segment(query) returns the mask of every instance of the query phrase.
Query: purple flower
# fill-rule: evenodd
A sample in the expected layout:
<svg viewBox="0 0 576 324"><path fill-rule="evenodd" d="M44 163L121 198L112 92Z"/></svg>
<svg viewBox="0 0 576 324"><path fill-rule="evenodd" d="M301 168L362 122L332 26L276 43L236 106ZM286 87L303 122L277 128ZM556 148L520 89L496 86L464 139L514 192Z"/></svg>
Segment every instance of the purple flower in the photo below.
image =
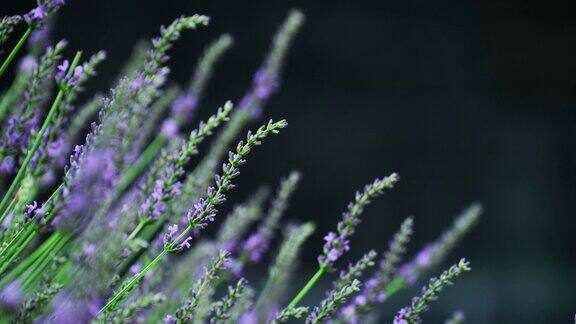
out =
<svg viewBox="0 0 576 324"><path fill-rule="evenodd" d="M261 258L265 251L268 247L268 242L258 233L254 233L247 239L243 246L243 250L249 257L250 261L254 262L258 262Z"/></svg>
<svg viewBox="0 0 576 324"><path fill-rule="evenodd" d="M69 293L59 293L55 298L54 303L54 307L53 318L55 323L69 324L84 323L89 322L93 316L90 315L91 313L90 307L80 300L69 295Z"/></svg>
<svg viewBox="0 0 576 324"><path fill-rule="evenodd" d="M407 319L408 318L411 316L411 311L410 307L405 307L400 310L394 318L393 324L407 324L409 323Z"/></svg>
<svg viewBox="0 0 576 324"><path fill-rule="evenodd" d="M69 82L71 83L69 84L76 84L80 78L83 74L84 71L82 66L76 66L74 70L73 74Z"/></svg>
<svg viewBox="0 0 576 324"><path fill-rule="evenodd" d="M187 249L191 247L190 243L188 242L192 240L192 238L191 236L187 236L178 246L178 249L182 249L186 248Z"/></svg>
<svg viewBox="0 0 576 324"><path fill-rule="evenodd" d="M138 262L134 264L130 267L130 273L131 271L132 275L136 275L138 273L142 270L142 267L140 263Z"/></svg>
<svg viewBox="0 0 576 324"><path fill-rule="evenodd" d="M174 114L183 115L187 115L193 112L197 106L198 102L197 98L189 94L183 94L176 99L171 105L171 109Z"/></svg>
<svg viewBox="0 0 576 324"><path fill-rule="evenodd" d="M24 215L26 219L32 219L38 207L38 203L35 201L31 204L27 204L25 207L24 211Z"/></svg>
<svg viewBox="0 0 576 324"><path fill-rule="evenodd" d="M344 307L343 307L341 311L341 313L342 317L346 319L346 323L355 324L358 322L356 312L354 305L348 305Z"/></svg>
<svg viewBox="0 0 576 324"><path fill-rule="evenodd" d="M144 86L145 80L143 76L139 75L132 81L130 87L133 92L137 92L138 91Z"/></svg>
<svg viewBox="0 0 576 324"><path fill-rule="evenodd" d="M49 157L52 158L56 158L60 156L63 152L64 148L64 140L61 138L59 138L54 141L48 144L47 151Z"/></svg>
<svg viewBox="0 0 576 324"><path fill-rule="evenodd" d="M65 0L54 0L53 3L54 6L59 7L63 6L65 4Z"/></svg>
<svg viewBox="0 0 576 324"><path fill-rule="evenodd" d="M18 281L13 281L4 288L0 294L0 304L5 306L12 307L19 305L22 301L23 294L20 285Z"/></svg>
<svg viewBox="0 0 576 324"><path fill-rule="evenodd" d="M255 88L254 92L258 99L263 100L267 100L271 95L277 91L279 87L279 83L277 79L273 78L268 75L265 70L258 70L254 76L254 84Z"/></svg>
<svg viewBox="0 0 576 324"><path fill-rule="evenodd" d="M418 275L416 270L413 264L411 263L407 263L403 265L398 269L398 273L408 284L412 285L415 284L418 278Z"/></svg>
<svg viewBox="0 0 576 324"><path fill-rule="evenodd" d="M48 13L46 6L44 4L40 4L35 8L33 9L28 13L24 15L25 20L30 24L35 24L39 23L47 17Z"/></svg>
<svg viewBox="0 0 576 324"><path fill-rule="evenodd" d="M173 138L178 132L178 124L172 119L168 119L163 122L163 123L161 127L161 132L165 137L169 138Z"/></svg>
<svg viewBox="0 0 576 324"><path fill-rule="evenodd" d="M238 321L239 324L254 324L258 323L258 318L254 311L248 311L241 316Z"/></svg>
<svg viewBox="0 0 576 324"><path fill-rule="evenodd" d="M92 256L96 253L97 249L95 245L93 244L89 244L84 247L83 252L85 256Z"/></svg>
<svg viewBox="0 0 576 324"><path fill-rule="evenodd" d="M23 58L20 63L19 66L20 71L31 73L35 68L36 69L38 65L37 60L32 56L28 55Z"/></svg>
<svg viewBox="0 0 576 324"><path fill-rule="evenodd" d="M174 236L178 231L178 226L177 224L173 224L168 226L168 234L170 237L174 237Z"/></svg>
<svg viewBox="0 0 576 324"><path fill-rule="evenodd" d="M0 164L0 172L4 174L10 174L14 172L15 164L14 158L11 156L7 156L6 158L5 156Z"/></svg>
<svg viewBox="0 0 576 324"><path fill-rule="evenodd" d="M324 238L325 242L323 249L323 255L319 256L318 260L321 264L325 264L329 266L333 265L344 253L349 250L349 242L345 235L337 235L333 232L329 232Z"/></svg>
<svg viewBox="0 0 576 324"><path fill-rule="evenodd" d="M43 26L45 27L35 29L31 34L29 38L29 45L37 51L40 51L47 47L51 41L50 39L51 31L51 26L49 25L47 26Z"/></svg>
<svg viewBox="0 0 576 324"><path fill-rule="evenodd" d="M65 77L67 72L70 65L69 61L66 58L61 64L57 66L57 71L56 78L59 80L63 80Z"/></svg>
<svg viewBox="0 0 576 324"><path fill-rule="evenodd" d="M435 251L435 246L432 244L427 244L418 254L415 259L415 262L417 266L422 268L430 265L432 260L433 255Z"/></svg>

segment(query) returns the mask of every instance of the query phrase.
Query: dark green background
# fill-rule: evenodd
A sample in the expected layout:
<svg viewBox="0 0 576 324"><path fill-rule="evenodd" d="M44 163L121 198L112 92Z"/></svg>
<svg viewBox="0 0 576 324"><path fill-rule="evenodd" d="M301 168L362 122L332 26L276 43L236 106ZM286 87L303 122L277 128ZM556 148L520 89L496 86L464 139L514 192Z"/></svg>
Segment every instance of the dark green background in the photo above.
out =
<svg viewBox="0 0 576 324"><path fill-rule="evenodd" d="M269 141L252 156L230 200L239 201L262 182L271 184L294 168L301 170L305 178L289 212L291 219L313 219L318 225L317 235L307 244L300 277L294 281L294 290L304 283L304 276L312 272L322 244L322 236L335 225L354 192L375 177L398 171L403 178L395 190L369 207L352 243L352 256L358 257L372 247L382 252L403 218L414 214L416 234L411 247L413 253L424 243L435 238L460 210L475 200L484 203L486 212L479 226L450 257L450 263L464 256L472 261L473 270L445 293L425 318L433 323L443 320L457 307L465 310L471 323L571 322L576 311L574 270L576 170L575 128L576 16L570 7L551 1L342 1L221 1L71 0L56 21L56 35L70 40L70 53L77 48L89 53L105 48L110 56L90 90L106 90L137 39L156 35L159 26L182 14L203 13L213 17L210 28L186 34L173 51L173 78L185 83L202 48L221 33L231 32L237 44L217 69L217 75L209 89L201 116L205 116L226 99L240 99L267 49L270 38L290 7L303 9L308 20L289 57L282 90L267 107L264 118L287 118L291 126L280 136ZM1 15L29 10L33 1L4 0L0 9ZM389 319L397 307L408 303L410 294L401 294L384 309Z"/></svg>

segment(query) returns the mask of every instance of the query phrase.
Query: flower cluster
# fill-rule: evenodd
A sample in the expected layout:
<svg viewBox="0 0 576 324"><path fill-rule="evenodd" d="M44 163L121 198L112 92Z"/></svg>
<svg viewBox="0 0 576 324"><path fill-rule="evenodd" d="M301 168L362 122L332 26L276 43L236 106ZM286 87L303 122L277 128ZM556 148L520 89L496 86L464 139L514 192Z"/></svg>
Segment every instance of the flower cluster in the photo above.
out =
<svg viewBox="0 0 576 324"><path fill-rule="evenodd" d="M417 297L413 298L411 305L400 310L394 318L394 324L399 324L418 323L422 321L420 317L422 313L428 310L430 303L438 298L438 294L448 285L452 284L453 280L464 272L470 270L469 263L465 259L461 259L460 261L441 274L439 278L434 278L430 279L430 284L422 289L422 295Z"/></svg>
<svg viewBox="0 0 576 324"><path fill-rule="evenodd" d="M0 77L5 78L7 69L14 68L14 81L0 94L0 126L5 130L0 137L0 183L7 183L0 202L0 322L115 323L284 323L295 319L311 323L354 323L377 316L376 306L412 284L434 266L439 265L478 219L481 209L475 204L456 220L453 227L409 261L399 267L412 233L413 217L406 219L378 263L376 251L370 251L343 270L337 262L350 248L350 241L369 202L395 186L398 174L375 180L355 195L334 231L327 234L318 259L318 271L291 297L300 253L317 226L312 223L294 224L283 220L302 175L295 170L282 180L272 198L264 185L224 217L218 211L226 202L252 149L287 127L285 120L267 122L233 146L248 124L262 116L265 103L280 89L282 67L289 47L305 19L297 9L290 12L273 39L272 46L235 109L229 100L191 131L191 126L217 63L234 43L226 33L207 46L185 86L169 82L168 53L183 32L208 25L209 17L201 15L182 16L160 30L160 35L147 43L139 43L109 92L99 93L83 102L86 82L97 76L99 65L107 56L102 50L84 59L80 50L72 57L65 57L66 40L51 45L51 16L64 6L65 0L39 0L36 7L26 13L0 19L0 46L8 43L20 23L28 26L0 66ZM428 284L422 295L397 313L394 323L415 323L444 286L469 268L464 260ZM299 306L330 270L341 270L319 302L309 305ZM261 269L268 258L267 278L252 280L254 266ZM217 219L225 218L213 237L206 227ZM461 323L463 316L456 312L449 322ZM29 48L27 55L16 55L25 47ZM15 57L22 57L16 67L11 64Z"/></svg>
<svg viewBox="0 0 576 324"><path fill-rule="evenodd" d="M330 232L324 237L325 243L323 249L323 253L319 256L318 261L321 267L331 267L344 253L350 249L349 244L349 238L354 232L356 227L360 222L359 216L362 214L364 207L370 203L370 200L384 193L384 190L391 189L398 180L398 175L394 173L389 176L382 179L376 179L373 183L366 185L363 192L357 192L354 201L349 203L347 210L343 213L342 220L337 224L337 233Z"/></svg>
<svg viewBox="0 0 576 324"><path fill-rule="evenodd" d="M26 21L30 26L34 26L36 28L43 24L46 19L48 15L58 10L65 4L65 0L45 0L43 1L39 1L38 5L28 13L23 16Z"/></svg>

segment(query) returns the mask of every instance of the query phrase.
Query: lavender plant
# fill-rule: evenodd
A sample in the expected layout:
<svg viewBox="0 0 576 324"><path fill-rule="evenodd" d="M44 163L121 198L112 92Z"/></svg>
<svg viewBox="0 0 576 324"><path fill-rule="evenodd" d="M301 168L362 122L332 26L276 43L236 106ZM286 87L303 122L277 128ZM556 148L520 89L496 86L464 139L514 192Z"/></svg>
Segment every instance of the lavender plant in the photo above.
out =
<svg viewBox="0 0 576 324"><path fill-rule="evenodd" d="M260 118L269 99L280 88L282 67L290 45L305 19L301 12L292 10L274 37L270 51L254 75L253 82L236 107L229 101L189 132L201 103L216 64L233 44L232 36L222 35L205 49L187 86L167 85L169 50L184 32L209 25L207 15L182 16L160 30L160 36L138 44L107 95L99 93L82 103L79 95L107 56L100 50L83 63L81 50L71 60L65 59L66 41L50 42L48 18L66 5L64 0L41 0L26 14L6 16L0 20L0 46L4 46L21 24L27 27L12 49L4 49L0 77L9 78L5 73L28 42L29 53L21 58L11 85L0 95L0 123L4 133L0 138L0 172L7 184L0 203L0 323L131 323L135 322L164 323L280 323L298 319L310 323L336 322L353 323L380 315L378 306L411 285L443 260L477 220L482 210L477 204L466 210L448 231L405 264L401 263L413 230L414 217L406 218L379 262L373 250L335 276L331 274L342 266L337 262L347 251L366 207L400 180L396 173L369 183L349 204L335 230L327 233L323 247L318 249L318 269L299 291L293 292L289 283L301 281L295 273L301 248L314 231L314 223L294 224L282 221L302 175L295 170L282 180L267 209L268 190L262 187L245 202L232 209L213 238L204 230L220 216L217 208L224 205L251 151L288 126L285 120L265 122L233 146L243 129ZM464 259L425 287L422 294L395 315L393 323L416 323L445 286L470 268ZM248 281L252 265L260 265L267 253L275 253L266 279ZM315 302L304 299L326 275L335 277L323 300ZM448 323L461 323L464 316L456 312ZM283 232L283 241L275 247L275 232ZM203 147L208 151L200 158ZM298 306L305 301L311 306Z"/></svg>

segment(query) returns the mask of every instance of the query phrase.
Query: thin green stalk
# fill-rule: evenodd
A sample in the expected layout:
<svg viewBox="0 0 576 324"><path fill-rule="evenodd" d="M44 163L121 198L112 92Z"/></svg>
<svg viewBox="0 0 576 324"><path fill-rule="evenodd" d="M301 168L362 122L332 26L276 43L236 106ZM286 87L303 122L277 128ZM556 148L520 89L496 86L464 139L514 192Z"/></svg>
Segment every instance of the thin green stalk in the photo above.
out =
<svg viewBox="0 0 576 324"><path fill-rule="evenodd" d="M386 287L385 290L386 298L388 298L395 294L401 290L405 287L405 280L400 276L398 276L392 280Z"/></svg>
<svg viewBox="0 0 576 324"><path fill-rule="evenodd" d="M147 230L143 232L143 236L141 238L145 241L150 242L152 238L156 236L159 231L163 228L166 223L168 219L166 216L162 216L162 217L155 221L150 223L151 225ZM116 273L122 277L130 267L137 261L144 251L144 249L140 249L140 250L133 253L127 258L126 258L118 268ZM146 227L143 227L142 230L146 229Z"/></svg>
<svg viewBox="0 0 576 324"><path fill-rule="evenodd" d="M0 203L0 213L4 213L14 193L18 190L23 179L26 174L29 163L40 146L42 142L44 135L48 128L62 100L65 93L65 89L61 88L58 93L56 98L53 103L45 120L44 121L40 130L36 135L32 146L28 151L23 163L8 190ZM77 52L71 65L68 71L67 78L70 78L75 68L79 63L81 52Z"/></svg>
<svg viewBox="0 0 576 324"><path fill-rule="evenodd" d="M152 222L151 220L147 219L141 219L138 224L137 226L131 233L128 237L127 240L129 241L137 237L142 230L149 224Z"/></svg>
<svg viewBox="0 0 576 324"><path fill-rule="evenodd" d="M18 249L10 256L9 260L5 261L2 265L0 269L0 274L4 273L14 261L18 256L28 245L31 241L32 241L33 237L32 235L28 235L24 240L24 242L18 246Z"/></svg>
<svg viewBox="0 0 576 324"><path fill-rule="evenodd" d="M29 74L27 73L19 73L17 77L9 89L2 95L2 99L0 101L0 122L4 121L4 120L10 109L14 104L17 99L21 96L25 88Z"/></svg>
<svg viewBox="0 0 576 324"><path fill-rule="evenodd" d="M30 26L29 26L25 32L21 37L18 42L0 67L0 77L1 77L15 57L16 55L25 43L28 38L32 32L34 27Z"/></svg>
<svg viewBox="0 0 576 324"><path fill-rule="evenodd" d="M56 255L69 243L72 236L70 235L60 235L56 243L44 254L46 256L42 259L40 261L30 273L26 276L22 282L24 289L28 291L33 288L44 271Z"/></svg>
<svg viewBox="0 0 576 324"><path fill-rule="evenodd" d="M45 254L46 250L49 250L51 246L55 244L58 238L57 234L53 234L39 247L30 255L25 259L15 268L6 276L0 281L0 288L2 288L25 272L30 269L33 264Z"/></svg>
<svg viewBox="0 0 576 324"><path fill-rule="evenodd" d="M56 235L52 242L48 245L44 247L43 251L34 261L20 276L21 282L25 288L25 290L31 279L47 260L50 260L52 252L59 244L61 239L58 235Z"/></svg>
<svg viewBox="0 0 576 324"><path fill-rule="evenodd" d="M313 276L307 283L298 293L289 304L286 308L294 308L307 294L313 287L326 271L328 267L322 266L318 269L318 270Z"/></svg>
<svg viewBox="0 0 576 324"><path fill-rule="evenodd" d="M164 248L161 253L156 256L148 265L139 272L119 291L115 294L99 312L101 314L109 310L124 297L124 295L130 291L140 280L143 276L159 262L161 261L166 254L174 250L179 242L194 228L194 224L189 224L186 228L177 238L172 241L173 242Z"/></svg>
<svg viewBox="0 0 576 324"><path fill-rule="evenodd" d="M150 263L137 274L119 291L115 294L99 312L101 314L107 311L123 298L125 294L129 292L142 278L147 272L149 270L154 267L157 263L161 261L164 256L168 253L168 249L164 249L161 253L156 256Z"/></svg>
<svg viewBox="0 0 576 324"><path fill-rule="evenodd" d="M13 210L15 205L16 205L18 201L17 197L14 198L16 199L13 199L8 207L5 212L0 215L0 224L2 224L9 213Z"/></svg>

